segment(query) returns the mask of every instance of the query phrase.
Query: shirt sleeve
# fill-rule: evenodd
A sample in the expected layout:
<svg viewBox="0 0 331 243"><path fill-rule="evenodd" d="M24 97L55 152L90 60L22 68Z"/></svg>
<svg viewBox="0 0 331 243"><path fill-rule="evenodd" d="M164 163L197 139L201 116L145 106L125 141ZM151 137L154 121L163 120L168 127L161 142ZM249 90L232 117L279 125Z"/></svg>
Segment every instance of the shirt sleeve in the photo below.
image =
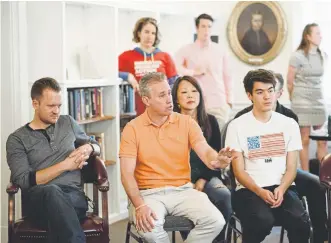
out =
<svg viewBox="0 0 331 243"><path fill-rule="evenodd" d="M100 155L100 149L101 151L99 144L93 139L85 133L75 119L74 119L70 116L68 116L70 120L71 124L75 137L75 147L77 148L83 145L87 144L91 144L93 148L93 150L92 155L96 155L96 156Z"/></svg>
<svg viewBox="0 0 331 243"><path fill-rule="evenodd" d="M186 48L182 48L175 54L175 58L174 59L178 74L180 75L184 75L193 76L194 74L194 70L192 69L188 69L186 63Z"/></svg>
<svg viewBox="0 0 331 243"><path fill-rule="evenodd" d="M200 127L197 122L190 117L188 122L189 126L189 141L191 148L194 148L196 144L202 141L206 141L206 140Z"/></svg>
<svg viewBox="0 0 331 243"><path fill-rule="evenodd" d="M293 53L290 59L289 65L295 67L293 68L297 68L300 67L301 63L300 59L298 55L300 54L296 52L294 53Z"/></svg>
<svg viewBox="0 0 331 243"><path fill-rule="evenodd" d="M300 131L299 126L293 119L289 119L290 121L290 126L285 126L288 128L289 136L290 134L289 139L287 147L287 151L289 152L292 151L301 150L302 148L302 143Z"/></svg>
<svg viewBox="0 0 331 243"><path fill-rule="evenodd" d="M9 166L11 173L11 181L18 186L23 190L29 189L31 186L35 185L35 172L30 166L27 155L25 151L25 148L20 138L12 134L8 137L6 145L7 158L7 162ZM34 179L33 177L34 174Z"/></svg>
<svg viewBox="0 0 331 243"><path fill-rule="evenodd" d="M119 55L118 60L119 73L120 72L126 72L127 74L128 70L127 63L128 63L127 56L128 55L127 52L123 52L123 53Z"/></svg>
<svg viewBox="0 0 331 243"><path fill-rule="evenodd" d="M237 123L234 121L233 121L228 125L227 134L226 132L225 146L238 152L243 152L243 150L241 147L239 138L238 133L239 135Z"/></svg>
<svg viewBox="0 0 331 243"><path fill-rule="evenodd" d="M137 142L137 138L136 133L133 126L129 123L124 127L121 137L120 148L119 158L123 157L136 158L137 158L138 150Z"/></svg>
<svg viewBox="0 0 331 243"><path fill-rule="evenodd" d="M172 85L175 81L178 76L177 73L176 68L174 62L169 54L166 53L166 66L165 64L166 71L166 75L168 79L170 85Z"/></svg>
<svg viewBox="0 0 331 243"><path fill-rule="evenodd" d="M125 81L127 81L128 80L129 72L119 71L119 78L120 78Z"/></svg>

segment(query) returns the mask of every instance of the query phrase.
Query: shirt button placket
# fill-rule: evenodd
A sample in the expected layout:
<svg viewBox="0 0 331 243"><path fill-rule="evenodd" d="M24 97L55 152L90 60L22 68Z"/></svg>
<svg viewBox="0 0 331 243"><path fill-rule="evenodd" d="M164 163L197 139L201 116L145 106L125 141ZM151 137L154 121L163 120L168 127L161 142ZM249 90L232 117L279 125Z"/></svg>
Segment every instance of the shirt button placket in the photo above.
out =
<svg viewBox="0 0 331 243"><path fill-rule="evenodd" d="M161 128L159 128L159 139L162 140L164 139L164 130L161 126Z"/></svg>

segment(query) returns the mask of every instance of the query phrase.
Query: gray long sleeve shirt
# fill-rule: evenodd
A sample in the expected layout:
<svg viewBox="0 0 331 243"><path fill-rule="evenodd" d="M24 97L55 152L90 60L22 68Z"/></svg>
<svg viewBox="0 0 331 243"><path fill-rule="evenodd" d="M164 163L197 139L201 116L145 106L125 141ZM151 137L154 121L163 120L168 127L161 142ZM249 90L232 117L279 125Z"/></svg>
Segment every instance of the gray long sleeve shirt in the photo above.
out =
<svg viewBox="0 0 331 243"><path fill-rule="evenodd" d="M6 144L7 156L7 162L11 171L11 181L16 184L19 185L22 190L26 190L35 184L35 173L40 170L50 167L66 159L68 156L75 148L88 143L97 144L96 141L90 139L90 137L85 134L77 122L71 117L67 115L62 115L55 124L43 129L34 130L27 124L18 129L9 136ZM59 176L47 183L49 184L67 185L81 188L81 170L77 170L64 172ZM100 151L98 146L93 145L96 152Z"/></svg>

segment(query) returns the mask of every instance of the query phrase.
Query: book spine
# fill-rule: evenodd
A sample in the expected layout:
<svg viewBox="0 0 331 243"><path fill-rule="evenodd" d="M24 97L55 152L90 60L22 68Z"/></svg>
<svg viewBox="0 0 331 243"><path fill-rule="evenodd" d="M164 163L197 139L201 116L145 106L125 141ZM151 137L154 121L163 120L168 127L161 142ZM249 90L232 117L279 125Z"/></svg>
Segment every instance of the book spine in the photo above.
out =
<svg viewBox="0 0 331 243"><path fill-rule="evenodd" d="M85 100L84 89L80 89L80 95L81 109L80 108L81 115L81 119L84 120L86 119L85 108L86 110L85 105Z"/></svg>
<svg viewBox="0 0 331 243"><path fill-rule="evenodd" d="M80 106L81 105L80 98L80 94L79 90L75 89L74 91L75 97L74 95L75 99L75 106L76 108L75 113L75 117L74 117L77 121L81 121L81 117Z"/></svg>
<svg viewBox="0 0 331 243"><path fill-rule="evenodd" d="M99 95L99 114L101 117L104 116L103 107L103 89L102 87L98 89Z"/></svg>

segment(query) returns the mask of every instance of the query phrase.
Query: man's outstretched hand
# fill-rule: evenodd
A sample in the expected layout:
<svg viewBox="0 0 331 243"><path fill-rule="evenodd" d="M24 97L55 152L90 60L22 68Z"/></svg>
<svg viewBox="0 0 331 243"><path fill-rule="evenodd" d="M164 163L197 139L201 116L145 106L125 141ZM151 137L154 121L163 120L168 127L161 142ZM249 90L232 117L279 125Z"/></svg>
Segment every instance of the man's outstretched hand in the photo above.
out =
<svg viewBox="0 0 331 243"><path fill-rule="evenodd" d="M233 150L228 147L221 149L218 154L217 159L218 160L212 161L210 162L211 166L216 170L223 168L225 168L237 157L232 154Z"/></svg>

